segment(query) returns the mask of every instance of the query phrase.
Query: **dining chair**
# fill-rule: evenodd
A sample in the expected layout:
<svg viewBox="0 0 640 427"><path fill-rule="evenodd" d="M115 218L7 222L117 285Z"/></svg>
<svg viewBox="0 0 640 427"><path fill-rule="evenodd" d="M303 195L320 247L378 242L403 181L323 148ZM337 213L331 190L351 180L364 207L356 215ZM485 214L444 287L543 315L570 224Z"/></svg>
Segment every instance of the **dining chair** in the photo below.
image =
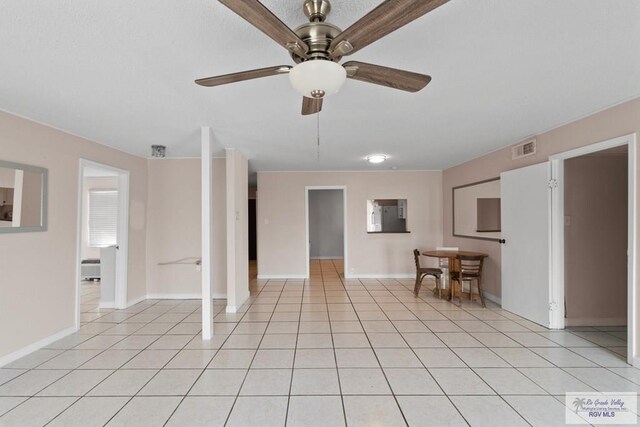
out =
<svg viewBox="0 0 640 427"><path fill-rule="evenodd" d="M418 249L414 249L413 251L416 268L416 280L414 288L414 295L418 296L422 281L425 276L431 276L435 278L436 284L440 299L442 296L442 290L440 284L442 274L442 270L439 268L435 268L421 267L420 262L420 252Z"/></svg>
<svg viewBox="0 0 640 427"><path fill-rule="evenodd" d="M457 259L458 259L460 265L458 271L451 272L451 278L452 282L458 282L460 286L460 302L462 302L463 281L469 281L469 299L472 300L472 284L475 280L480 299L483 307L486 307L483 294L482 283L482 272L484 256L459 255ZM451 299L453 302L454 294L454 287L452 286L451 293L452 291Z"/></svg>

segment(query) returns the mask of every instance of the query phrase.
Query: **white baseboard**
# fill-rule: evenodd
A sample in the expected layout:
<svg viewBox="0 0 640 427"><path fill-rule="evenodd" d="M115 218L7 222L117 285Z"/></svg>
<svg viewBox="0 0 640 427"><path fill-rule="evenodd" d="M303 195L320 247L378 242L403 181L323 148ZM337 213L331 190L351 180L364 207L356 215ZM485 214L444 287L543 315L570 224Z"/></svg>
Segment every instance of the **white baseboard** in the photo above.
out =
<svg viewBox="0 0 640 427"><path fill-rule="evenodd" d="M311 260L321 260L338 259L344 259L344 257L342 256L320 256L316 257L310 257Z"/></svg>
<svg viewBox="0 0 640 427"><path fill-rule="evenodd" d="M501 305L501 298L489 293L485 292L483 293L484 297L490 301L491 301L499 305Z"/></svg>
<svg viewBox="0 0 640 427"><path fill-rule="evenodd" d="M147 294L147 299L173 299L180 300L197 299L201 299L202 297L201 293L156 293L154 294ZM225 294L213 294L211 299L226 299L227 295Z"/></svg>
<svg viewBox="0 0 640 427"><path fill-rule="evenodd" d="M76 327L70 327L40 340L4 356L0 357L0 367L8 364L29 354L46 346L67 336L76 332Z"/></svg>
<svg viewBox="0 0 640 427"><path fill-rule="evenodd" d="M345 274L345 279L415 279L415 273L404 273L382 274L372 274L354 273L349 274Z"/></svg>
<svg viewBox="0 0 640 427"><path fill-rule="evenodd" d="M100 302L99 304L99 308L104 309L102 308L109 309L114 309L115 307L115 302Z"/></svg>
<svg viewBox="0 0 640 427"><path fill-rule="evenodd" d="M612 318L565 318L565 326L569 327L572 326L622 326L627 324L627 317L614 317Z"/></svg>
<svg viewBox="0 0 640 427"><path fill-rule="evenodd" d="M295 274L273 275L262 275L258 274L257 278L260 280L278 280L294 279L296 280L301 279L305 279L308 277L304 274L300 275L301 274Z"/></svg>
<svg viewBox="0 0 640 427"><path fill-rule="evenodd" d="M190 299L202 299L201 293L153 293L151 294L147 294L147 299L175 299L179 300Z"/></svg>

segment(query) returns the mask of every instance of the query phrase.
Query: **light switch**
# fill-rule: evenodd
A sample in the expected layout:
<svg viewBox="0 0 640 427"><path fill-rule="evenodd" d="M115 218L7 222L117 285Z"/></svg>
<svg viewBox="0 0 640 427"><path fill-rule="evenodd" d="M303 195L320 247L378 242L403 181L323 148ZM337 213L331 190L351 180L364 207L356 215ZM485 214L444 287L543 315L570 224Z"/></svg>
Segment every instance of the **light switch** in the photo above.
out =
<svg viewBox="0 0 640 427"><path fill-rule="evenodd" d="M565 216L564 219L564 225L567 226L571 226L571 216Z"/></svg>
<svg viewBox="0 0 640 427"><path fill-rule="evenodd" d="M237 211L235 212L236 220L240 220L240 211Z"/></svg>
<svg viewBox="0 0 640 427"><path fill-rule="evenodd" d="M267 225L269 224L269 219L264 219L264 224Z"/></svg>

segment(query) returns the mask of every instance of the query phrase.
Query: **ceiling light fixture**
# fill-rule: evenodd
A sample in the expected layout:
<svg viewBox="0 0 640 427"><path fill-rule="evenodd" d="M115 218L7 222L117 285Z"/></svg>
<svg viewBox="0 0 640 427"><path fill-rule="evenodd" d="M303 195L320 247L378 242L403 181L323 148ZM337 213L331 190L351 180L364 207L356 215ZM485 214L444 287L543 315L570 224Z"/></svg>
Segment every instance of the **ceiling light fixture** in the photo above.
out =
<svg viewBox="0 0 640 427"><path fill-rule="evenodd" d="M384 162L387 158L387 156L383 154L373 154L375 155L370 155L366 157L367 161L371 162L369 163L378 164Z"/></svg>
<svg viewBox="0 0 640 427"><path fill-rule="evenodd" d="M320 98L337 93L342 87L346 80L347 76L345 68L338 64L329 60L317 59L319 60L311 60L300 63L293 67L289 72L290 83L297 92L308 98Z"/></svg>

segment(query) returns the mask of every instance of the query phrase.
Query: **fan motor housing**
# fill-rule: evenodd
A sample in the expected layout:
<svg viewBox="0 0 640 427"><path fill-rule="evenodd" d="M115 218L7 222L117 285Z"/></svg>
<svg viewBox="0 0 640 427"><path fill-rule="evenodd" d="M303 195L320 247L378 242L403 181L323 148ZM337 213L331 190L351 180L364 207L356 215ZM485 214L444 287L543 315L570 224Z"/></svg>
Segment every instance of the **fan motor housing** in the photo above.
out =
<svg viewBox="0 0 640 427"><path fill-rule="evenodd" d="M309 60L319 59L330 60L337 62L342 58L336 56L332 57L329 53L329 50L332 40L340 34L342 30L336 26L325 22L331 8L330 0L305 0L303 7L304 14L308 17L310 22L297 27L294 31L298 36L309 48L307 54L307 58L300 57L296 53L290 52L294 62L299 63Z"/></svg>
<svg viewBox="0 0 640 427"><path fill-rule="evenodd" d="M303 62L310 59L326 59L338 62L342 57L331 57L329 54L329 48L333 39L343 31L335 25L324 22L309 22L298 27L293 31L309 46L308 59L303 58L291 52L292 59L297 63Z"/></svg>

